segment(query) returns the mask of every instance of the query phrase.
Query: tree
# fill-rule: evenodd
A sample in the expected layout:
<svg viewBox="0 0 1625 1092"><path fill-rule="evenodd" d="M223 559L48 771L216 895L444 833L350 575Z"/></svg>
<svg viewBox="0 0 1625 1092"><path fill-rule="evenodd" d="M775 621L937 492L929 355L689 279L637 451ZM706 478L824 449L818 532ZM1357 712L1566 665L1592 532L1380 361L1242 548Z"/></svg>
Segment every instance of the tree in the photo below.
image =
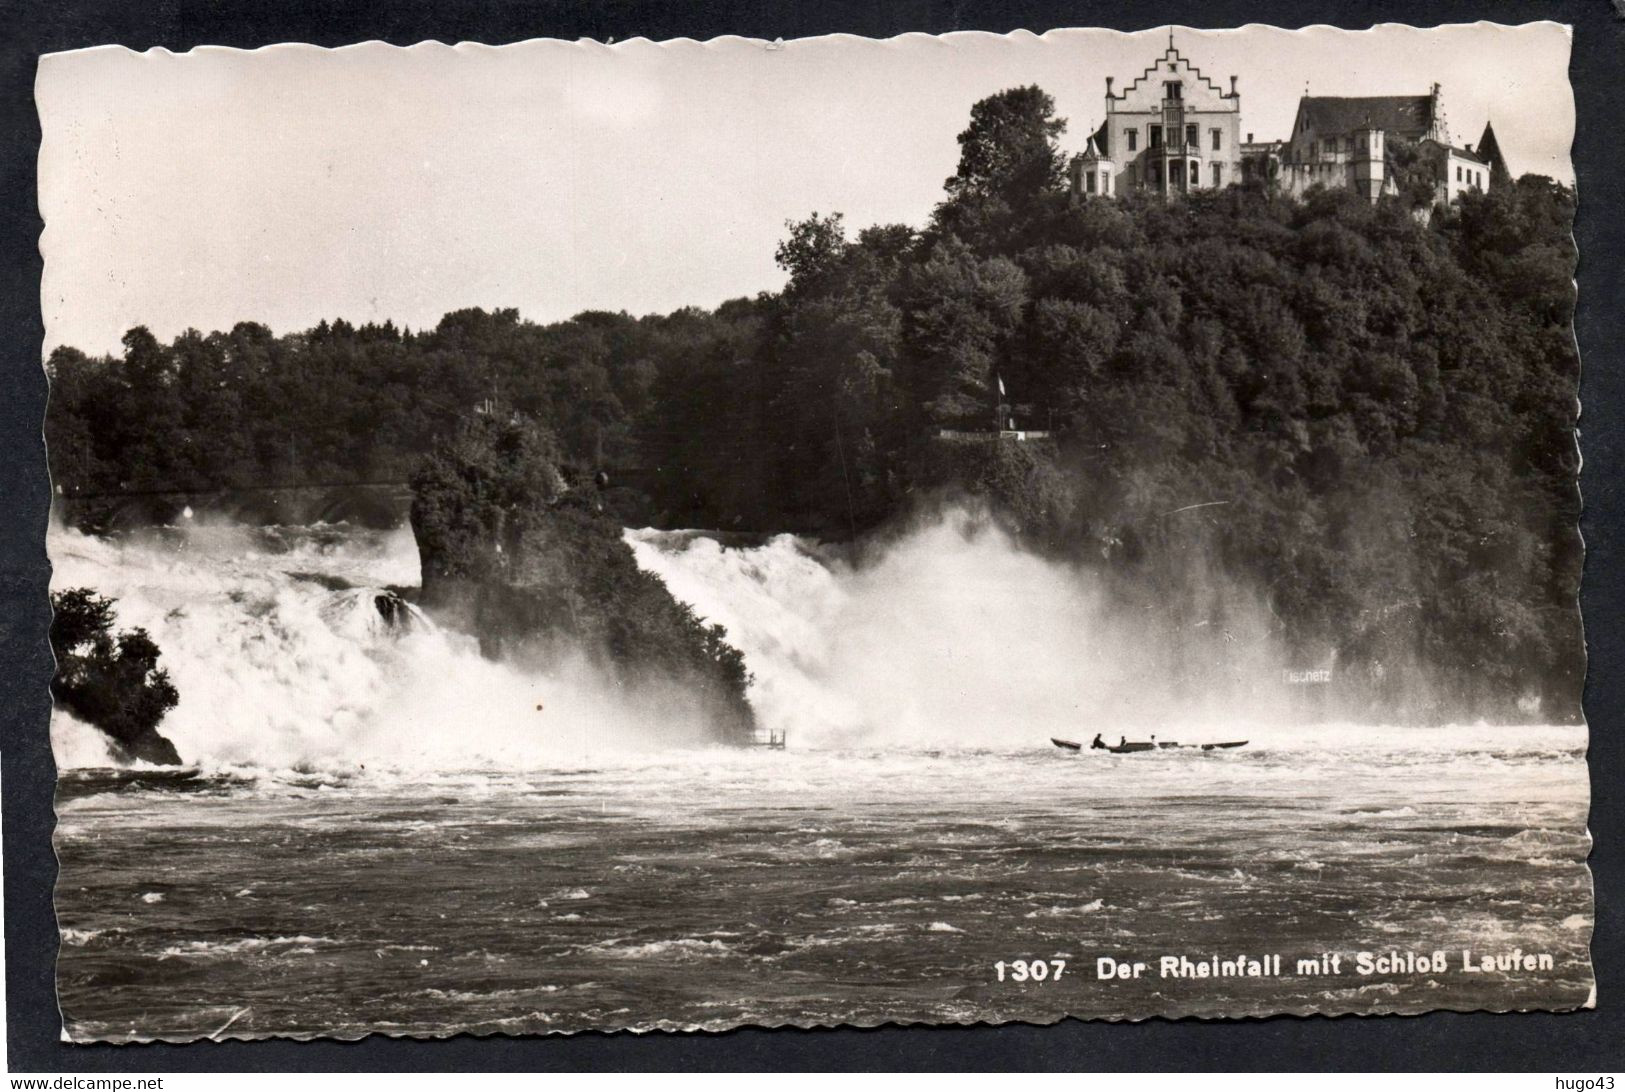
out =
<svg viewBox="0 0 1625 1092"><path fill-rule="evenodd" d="M412 477L411 521L422 560L422 583L425 602L433 606L453 595L459 584L498 576L513 556L513 544L524 514L550 506L564 491L557 444L552 432L528 419L491 412L468 417L452 438L426 455Z"/></svg>
<svg viewBox="0 0 1625 1092"><path fill-rule="evenodd" d="M791 276L785 294L793 295L814 290L837 269L847 249L843 219L839 212L825 217L815 212L802 221L785 221L790 233L775 249L775 262Z"/></svg>
<svg viewBox="0 0 1625 1092"><path fill-rule="evenodd" d="M933 213L932 238L956 237L983 254L1011 253L1047 233L1049 214L1059 205L1065 169L1057 141L1067 123L1054 115L1052 97L1034 85L1005 90L974 104L969 125L959 134L960 158L955 174L945 181L946 198Z"/></svg>
<svg viewBox="0 0 1625 1092"><path fill-rule="evenodd" d="M1397 198L1406 209L1428 209L1435 203L1437 190L1437 167L1435 161L1416 143L1394 134L1388 134L1384 143L1385 175L1394 180Z"/></svg>
<svg viewBox="0 0 1625 1092"><path fill-rule="evenodd" d="M994 426L995 372L1008 341L1021 322L1027 300L1026 277L1017 265L1005 258L979 259L967 246L952 239L935 247L924 261L907 272L904 287L904 339L909 359L907 386L912 403L920 408L931 427L985 429Z"/></svg>
<svg viewBox="0 0 1625 1092"><path fill-rule="evenodd" d="M172 743L156 731L164 716L178 704L179 696L166 671L158 666L160 651L143 628L113 633L115 600L98 596L89 588L74 588L52 594L53 618L49 636L58 667L51 683L52 696L69 712L106 733L121 758L171 765L181 763Z"/></svg>
<svg viewBox="0 0 1625 1092"><path fill-rule="evenodd" d="M557 469L557 446L548 430L524 419L483 414L427 456L413 479L412 523L423 568L423 603L478 637L482 651L491 657L549 660L584 654L625 686L653 681L691 695L719 739L738 742L748 737L755 723L745 693L749 680L740 654L725 642L722 627L705 625L688 606L676 601L659 577L640 568L619 524L602 512L595 486L567 491Z"/></svg>
<svg viewBox="0 0 1625 1092"><path fill-rule="evenodd" d="M1054 115L1054 99L1034 84L1002 91L974 104L969 125L957 136L961 151L957 172L944 183L950 200L996 197L1019 209L1038 193L1059 188L1064 178L1064 166L1058 148L1058 138L1066 127L1066 121Z"/></svg>

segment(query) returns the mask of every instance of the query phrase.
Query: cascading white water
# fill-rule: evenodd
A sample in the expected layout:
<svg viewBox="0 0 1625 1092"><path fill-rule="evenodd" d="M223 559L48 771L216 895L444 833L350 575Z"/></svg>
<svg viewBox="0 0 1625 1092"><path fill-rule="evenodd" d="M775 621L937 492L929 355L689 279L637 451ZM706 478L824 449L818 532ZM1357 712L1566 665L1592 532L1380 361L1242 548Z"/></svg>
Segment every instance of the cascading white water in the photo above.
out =
<svg viewBox="0 0 1625 1092"><path fill-rule="evenodd" d="M1280 705L1279 656L1232 601L1223 633L1199 623L1183 632L1111 605L1090 574L1025 553L987 520L953 509L868 552L858 565L789 534L749 547L726 547L703 533L636 530L626 536L639 562L707 620L724 625L754 677L749 697L763 726L787 731L792 749L870 748L1047 747L1046 737L1162 733L1162 739L1250 739L1288 747L1393 743L1389 733L1332 731L1304 724ZM412 609L391 625L375 606L386 587L416 585L419 564L410 532L189 527L108 540L55 529L48 540L58 589L86 586L117 600L118 626L148 629L182 698L160 727L187 761L212 766L433 769L532 768L582 758L705 745L710 733L685 696L664 686L617 686L579 660L534 670L482 658L473 638L438 627ZM63 766L106 765L110 760L100 733L58 710L53 720L53 748Z"/></svg>
<svg viewBox="0 0 1625 1092"><path fill-rule="evenodd" d="M182 700L160 726L186 761L218 766L351 768L369 763L408 768L522 767L548 764L587 753L698 742L705 729L657 690L631 692L609 684L583 662L557 664L537 673L482 658L473 639L435 626L409 605L394 625L386 621L375 604L387 585L415 585L420 574L411 534L265 532L240 528L196 527L110 541L59 530L49 536L55 588L87 587L116 600L117 628L143 627L151 634ZM53 743L60 765L105 765L109 759L99 733L58 710L53 721Z"/></svg>
<svg viewBox="0 0 1625 1092"><path fill-rule="evenodd" d="M702 534L645 530L628 533L641 566L662 576L674 595L726 629L756 677L750 696L760 717L804 745L1018 746L1103 730L1157 730L1159 725L1202 726L1271 717L1274 703L1263 687L1274 677L1269 650L1253 629L1242 643L1217 634L1182 639L1177 648L1147 620L1122 617L1089 573L1033 556L982 516L957 508L938 513L854 566L830 558L789 534L752 549L727 549ZM1188 676L1193 663L1215 677L1211 694L1176 695L1170 683L1175 673ZM1240 696L1249 702L1243 719L1231 703ZM1224 660L1213 670L1217 644Z"/></svg>
<svg viewBox="0 0 1625 1092"><path fill-rule="evenodd" d="M1584 748L1585 726L1332 724L1293 705L1302 696L1282 682L1282 664L1292 662L1269 635L1266 611L1251 594L1216 577L1195 578L1148 609L1131 609L1108 596L1097 575L1023 550L982 513L949 507L865 553L858 564L789 534L750 548L726 547L705 532L628 531L639 565L661 576L675 596L726 629L755 676L749 696L762 722L788 732L791 749L873 748L1049 751L1049 736L1086 742L1096 734L1192 742L1248 739L1253 751L1315 752L1324 760L1404 753L1502 753L1512 749L1569 756Z"/></svg>

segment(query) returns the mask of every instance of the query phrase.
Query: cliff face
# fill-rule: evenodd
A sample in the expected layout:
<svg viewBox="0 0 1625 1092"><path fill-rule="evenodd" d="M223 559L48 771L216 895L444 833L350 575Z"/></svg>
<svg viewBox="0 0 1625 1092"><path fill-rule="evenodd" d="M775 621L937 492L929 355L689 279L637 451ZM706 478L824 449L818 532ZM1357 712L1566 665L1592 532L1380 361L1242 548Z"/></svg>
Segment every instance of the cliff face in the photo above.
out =
<svg viewBox="0 0 1625 1092"><path fill-rule="evenodd" d="M495 658L528 653L548 657L581 650L618 680L674 683L701 702L719 740L738 743L749 739L755 721L744 693L748 680L741 654L725 641L722 626L706 626L688 607L674 599L659 578L639 568L618 524L599 510L594 491L570 492L557 468L556 449L548 433L526 422L480 417L426 459L413 480L412 524L422 563L422 606L477 636L484 654Z"/></svg>

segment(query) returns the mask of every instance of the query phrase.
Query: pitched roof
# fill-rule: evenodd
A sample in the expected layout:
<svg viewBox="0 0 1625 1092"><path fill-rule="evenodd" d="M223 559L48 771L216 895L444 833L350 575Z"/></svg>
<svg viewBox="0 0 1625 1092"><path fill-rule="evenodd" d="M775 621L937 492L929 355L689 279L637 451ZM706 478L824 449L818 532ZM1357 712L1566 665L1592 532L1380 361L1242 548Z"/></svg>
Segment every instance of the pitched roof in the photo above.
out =
<svg viewBox="0 0 1625 1092"><path fill-rule="evenodd" d="M1488 161L1478 153L1470 149L1456 147L1440 141L1430 139L1420 142L1426 147L1434 147L1447 152L1457 158L1463 159L1479 165L1488 166Z"/></svg>
<svg viewBox="0 0 1625 1092"><path fill-rule="evenodd" d="M1487 121L1484 131L1476 147L1477 155L1492 168L1492 179L1501 180L1510 180L1510 173L1498 144L1492 125Z"/></svg>
<svg viewBox="0 0 1625 1092"><path fill-rule="evenodd" d="M1431 95L1409 96L1330 97L1320 96L1302 96L1299 107L1299 125L1324 133L1342 134L1366 127L1397 133L1410 139L1420 138L1434 127L1433 105L1435 101Z"/></svg>

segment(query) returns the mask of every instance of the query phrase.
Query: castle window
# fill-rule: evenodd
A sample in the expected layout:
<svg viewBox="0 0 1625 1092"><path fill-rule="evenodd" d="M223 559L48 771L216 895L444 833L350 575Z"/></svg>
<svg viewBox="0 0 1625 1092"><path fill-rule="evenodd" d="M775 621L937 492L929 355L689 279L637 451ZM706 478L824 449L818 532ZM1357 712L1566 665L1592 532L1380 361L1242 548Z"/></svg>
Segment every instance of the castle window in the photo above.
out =
<svg viewBox="0 0 1625 1092"><path fill-rule="evenodd" d="M1085 192L1088 194L1095 194L1096 173L1093 171L1087 171L1085 177Z"/></svg>
<svg viewBox="0 0 1625 1092"><path fill-rule="evenodd" d="M1221 134L1222 130L1218 128L1214 128L1210 130L1212 151L1217 151L1221 150Z"/></svg>
<svg viewBox="0 0 1625 1092"><path fill-rule="evenodd" d="M1180 81L1165 81L1165 98L1172 100L1182 100L1182 85Z"/></svg>
<svg viewBox="0 0 1625 1092"><path fill-rule="evenodd" d="M1151 125L1149 132L1149 147L1153 149L1161 148L1162 144L1162 126L1158 125Z"/></svg>
<svg viewBox="0 0 1625 1092"><path fill-rule="evenodd" d="M1220 163L1215 162L1211 164L1211 171L1212 187L1219 188L1222 183L1222 167Z"/></svg>
<svg viewBox="0 0 1625 1092"><path fill-rule="evenodd" d="M1126 141L1126 147L1129 152L1137 151L1137 140L1138 132L1137 128L1132 128L1125 131Z"/></svg>
<svg viewBox="0 0 1625 1092"><path fill-rule="evenodd" d="M1463 174L1462 167L1458 164L1456 168L1456 181L1459 183L1463 181Z"/></svg>
<svg viewBox="0 0 1625 1092"><path fill-rule="evenodd" d="M1186 124L1185 133L1185 141L1188 146L1195 147L1199 147L1199 128L1197 124Z"/></svg>

